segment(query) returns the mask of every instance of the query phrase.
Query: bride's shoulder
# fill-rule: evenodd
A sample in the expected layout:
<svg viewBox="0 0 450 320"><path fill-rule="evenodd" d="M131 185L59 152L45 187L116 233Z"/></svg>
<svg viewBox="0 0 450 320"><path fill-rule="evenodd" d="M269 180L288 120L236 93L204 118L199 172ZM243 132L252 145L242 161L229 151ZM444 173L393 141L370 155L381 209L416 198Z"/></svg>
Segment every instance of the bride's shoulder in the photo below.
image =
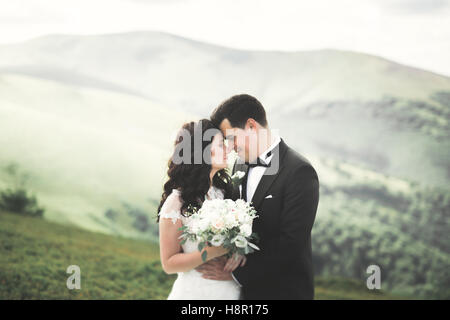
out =
<svg viewBox="0 0 450 320"><path fill-rule="evenodd" d="M181 191L177 189L172 189L172 192L168 195L164 204L166 204L166 203L171 207L172 207L176 206L181 207L182 203Z"/></svg>
<svg viewBox="0 0 450 320"><path fill-rule="evenodd" d="M182 200L180 191L176 189L173 189L171 193L169 194L164 202L163 206L161 208L159 215L164 218L179 218L182 205Z"/></svg>
<svg viewBox="0 0 450 320"><path fill-rule="evenodd" d="M172 189L172 191L170 195L169 196L172 200L180 204L180 206L181 206L183 202L182 193L180 190L176 189Z"/></svg>
<svg viewBox="0 0 450 320"><path fill-rule="evenodd" d="M181 198L181 191L177 189L173 189L170 191L165 193L167 194L166 199Z"/></svg>

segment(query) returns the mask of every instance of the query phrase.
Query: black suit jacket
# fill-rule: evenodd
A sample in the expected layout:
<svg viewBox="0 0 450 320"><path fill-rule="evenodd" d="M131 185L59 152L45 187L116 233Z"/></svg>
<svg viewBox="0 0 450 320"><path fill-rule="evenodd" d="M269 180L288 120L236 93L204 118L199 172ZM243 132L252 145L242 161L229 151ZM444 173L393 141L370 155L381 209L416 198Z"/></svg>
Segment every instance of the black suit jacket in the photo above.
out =
<svg viewBox="0 0 450 320"><path fill-rule="evenodd" d="M274 155L270 165L279 167L277 173L272 175L263 175L255 191L252 202L259 216L253 222L253 231L259 235L260 239L258 246L260 250L248 255L246 265L238 268L232 273L242 286L243 299L250 300L289 299L314 299L314 286L311 241L311 231L315 219L319 198L319 180L316 172L308 160L289 147L282 139L273 151ZM237 171L244 171L247 175L248 165L236 163L233 168L233 174ZM239 198L239 190L235 187L233 198ZM266 173L275 168L267 168ZM272 198L264 198L272 194Z"/></svg>

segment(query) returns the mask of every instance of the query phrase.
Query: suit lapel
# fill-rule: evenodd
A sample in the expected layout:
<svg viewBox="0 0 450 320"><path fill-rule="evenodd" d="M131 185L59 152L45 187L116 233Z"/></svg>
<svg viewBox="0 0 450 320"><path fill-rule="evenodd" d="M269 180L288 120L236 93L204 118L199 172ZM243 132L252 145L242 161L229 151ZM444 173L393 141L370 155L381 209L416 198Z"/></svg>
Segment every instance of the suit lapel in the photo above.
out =
<svg viewBox="0 0 450 320"><path fill-rule="evenodd" d="M265 170L273 170L278 167L277 173L273 174L264 174L261 179L256 189L252 199L253 206L257 211L261 204L264 197L272 184L276 179L283 168L283 159L285 154L287 150L287 146L282 139L277 146L273 151L273 157L270 163L270 167Z"/></svg>

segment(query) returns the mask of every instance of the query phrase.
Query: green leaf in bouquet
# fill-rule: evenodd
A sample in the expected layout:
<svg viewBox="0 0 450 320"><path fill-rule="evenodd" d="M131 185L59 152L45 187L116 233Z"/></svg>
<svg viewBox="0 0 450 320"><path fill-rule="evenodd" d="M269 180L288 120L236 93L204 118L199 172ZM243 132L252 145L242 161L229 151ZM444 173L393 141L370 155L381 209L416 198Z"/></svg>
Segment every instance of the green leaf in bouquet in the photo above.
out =
<svg viewBox="0 0 450 320"><path fill-rule="evenodd" d="M251 238L256 242L259 242L260 239L257 233L253 232L250 237Z"/></svg>
<svg viewBox="0 0 450 320"><path fill-rule="evenodd" d="M229 231L230 238L231 237L233 237L239 234L240 232L240 231L239 227L235 227L233 228Z"/></svg>
<svg viewBox="0 0 450 320"><path fill-rule="evenodd" d="M201 252L205 246L207 244L204 242L200 242L198 245L198 250Z"/></svg>
<svg viewBox="0 0 450 320"><path fill-rule="evenodd" d="M207 251L206 250L202 253L201 258L202 256L202 261L205 262L207 258Z"/></svg>
<svg viewBox="0 0 450 320"><path fill-rule="evenodd" d="M256 250L260 250L259 247L258 247L254 244L250 242L248 242L248 245L254 249Z"/></svg>

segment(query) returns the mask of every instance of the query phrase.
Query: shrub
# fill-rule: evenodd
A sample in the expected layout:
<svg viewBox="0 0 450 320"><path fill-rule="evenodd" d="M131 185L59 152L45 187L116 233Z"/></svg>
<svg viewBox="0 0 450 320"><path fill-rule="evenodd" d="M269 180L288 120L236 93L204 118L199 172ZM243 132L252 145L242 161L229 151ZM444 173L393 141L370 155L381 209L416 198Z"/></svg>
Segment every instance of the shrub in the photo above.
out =
<svg viewBox="0 0 450 320"><path fill-rule="evenodd" d="M27 191L23 188L16 189L7 189L0 192L0 208L12 212L27 215L35 217L42 217L44 213L44 209L38 206L37 200L34 195L29 195Z"/></svg>

